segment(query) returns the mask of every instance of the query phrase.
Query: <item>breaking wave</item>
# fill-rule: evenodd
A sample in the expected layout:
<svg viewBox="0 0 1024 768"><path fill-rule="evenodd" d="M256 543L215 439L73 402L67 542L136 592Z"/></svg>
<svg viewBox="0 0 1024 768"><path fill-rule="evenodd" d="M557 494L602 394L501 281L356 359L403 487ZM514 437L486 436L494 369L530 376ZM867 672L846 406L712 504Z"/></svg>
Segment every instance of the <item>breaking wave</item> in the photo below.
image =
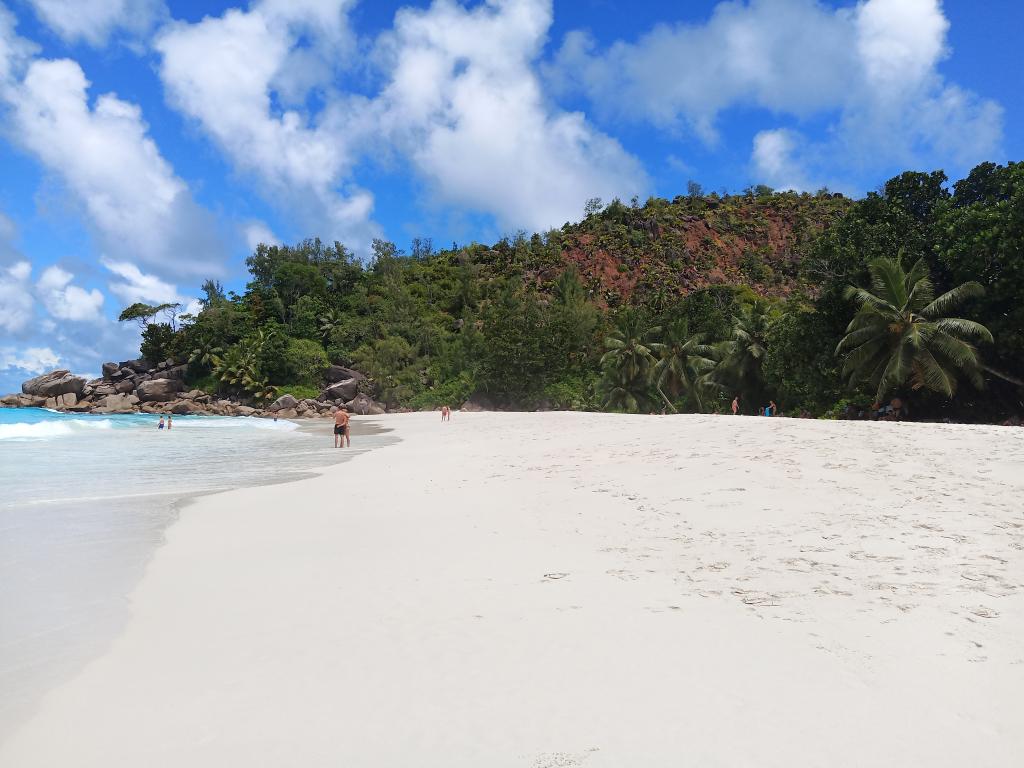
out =
<svg viewBox="0 0 1024 768"><path fill-rule="evenodd" d="M108 430L113 428L112 422L108 419L97 420L77 419L63 419L59 421L51 420L32 423L18 422L7 424L0 424L0 440L47 440L70 436L78 432L84 432L94 430Z"/></svg>

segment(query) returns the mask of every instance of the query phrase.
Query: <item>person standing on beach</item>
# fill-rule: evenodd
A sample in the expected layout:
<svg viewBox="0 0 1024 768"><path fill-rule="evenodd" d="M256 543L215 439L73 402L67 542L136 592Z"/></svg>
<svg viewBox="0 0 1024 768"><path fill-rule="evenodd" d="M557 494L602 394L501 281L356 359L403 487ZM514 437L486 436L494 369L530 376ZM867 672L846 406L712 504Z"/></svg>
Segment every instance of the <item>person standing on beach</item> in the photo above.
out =
<svg viewBox="0 0 1024 768"><path fill-rule="evenodd" d="M335 438L335 448L344 447L350 444L349 427L350 417L348 411L342 408L335 412L335 418L334 434Z"/></svg>
<svg viewBox="0 0 1024 768"><path fill-rule="evenodd" d="M442 422L450 421L451 413L450 408L446 405L441 407Z"/></svg>
<svg viewBox="0 0 1024 768"><path fill-rule="evenodd" d="M158 425L158 430L163 430L165 427L164 417L161 414Z"/></svg>
<svg viewBox="0 0 1024 768"><path fill-rule="evenodd" d="M740 398L738 394L733 400L731 406L732 411L733 415L738 415L739 410L740 406Z"/></svg>
<svg viewBox="0 0 1024 768"><path fill-rule="evenodd" d="M167 423L166 427L169 431L172 427L172 415L168 413L167 419Z"/></svg>

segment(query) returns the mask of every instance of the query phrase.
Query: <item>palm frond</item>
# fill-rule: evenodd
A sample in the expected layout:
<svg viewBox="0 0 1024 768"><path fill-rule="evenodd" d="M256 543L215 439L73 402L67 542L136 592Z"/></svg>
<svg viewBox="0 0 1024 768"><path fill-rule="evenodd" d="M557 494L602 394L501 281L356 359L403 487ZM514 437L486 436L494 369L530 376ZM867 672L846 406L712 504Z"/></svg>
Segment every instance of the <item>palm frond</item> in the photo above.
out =
<svg viewBox="0 0 1024 768"><path fill-rule="evenodd" d="M908 382L915 389L928 388L952 398L956 390L957 376L966 378L977 386L982 381L980 360L976 349L968 341L992 341L991 333L981 324L961 318L946 318L944 314L967 299L984 293L978 283L966 283L936 298L926 262L921 258L905 273L900 259L882 259L873 260L869 265L872 286L868 289L850 285L844 295L858 303L860 308L849 324L844 337L836 347L836 354L844 356L843 373L851 383L865 382L876 386L879 401Z"/></svg>
<svg viewBox="0 0 1024 768"><path fill-rule="evenodd" d="M921 309L921 314L930 319L935 319L947 313L969 299L983 296L985 292L983 287L978 283L973 281L965 283L950 290L940 296Z"/></svg>

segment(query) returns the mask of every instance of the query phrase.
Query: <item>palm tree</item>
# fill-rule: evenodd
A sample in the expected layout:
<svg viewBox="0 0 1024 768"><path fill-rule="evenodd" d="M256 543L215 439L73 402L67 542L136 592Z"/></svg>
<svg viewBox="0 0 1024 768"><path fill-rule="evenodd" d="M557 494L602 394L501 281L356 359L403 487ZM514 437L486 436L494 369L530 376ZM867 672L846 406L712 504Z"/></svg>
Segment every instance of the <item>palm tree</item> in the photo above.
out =
<svg viewBox="0 0 1024 768"><path fill-rule="evenodd" d="M711 345L705 344L703 334L690 334L687 319L679 319L669 324L666 328L661 356L655 367L654 373L656 385L659 393L668 406L675 412L675 408L665 393L666 387L676 400L683 395L690 396L695 400L697 407L701 408L701 393L704 377L715 368L714 349Z"/></svg>
<svg viewBox="0 0 1024 768"><path fill-rule="evenodd" d="M223 350L213 342L208 340L202 340L192 352L189 359L189 364L200 364L207 367L213 367L215 362L222 353Z"/></svg>
<svg viewBox="0 0 1024 768"><path fill-rule="evenodd" d="M843 372L851 384L866 382L877 388L876 400L880 403L890 393L909 383L913 390L929 389L951 397L956 393L958 377L967 378L977 389L984 385L982 362L974 342L993 342L989 330L977 322L945 315L966 300L983 295L984 289L976 282L967 282L936 298L926 263L921 259L906 273L899 257L895 259L880 258L870 263L871 289L848 286L845 296L861 305L836 350L837 355L846 354Z"/></svg>
<svg viewBox="0 0 1024 768"><path fill-rule="evenodd" d="M640 412L645 406L649 405L649 399L646 392L647 385L624 376L622 371L615 369L607 369L598 385L598 392L602 398L603 404L606 409L623 411L631 413Z"/></svg>
<svg viewBox="0 0 1024 768"><path fill-rule="evenodd" d="M248 376L243 379L243 386L248 393L256 400L263 401L269 401L275 399L277 395L277 389L269 384L266 378L255 378Z"/></svg>
<svg viewBox="0 0 1024 768"><path fill-rule="evenodd" d="M214 376L222 382L230 384L236 383L239 378L239 374L242 364L242 355L239 345L231 346L223 355L217 355L212 358L213 366L212 371Z"/></svg>
<svg viewBox="0 0 1024 768"><path fill-rule="evenodd" d="M716 353L720 361L709 377L710 381L720 386L754 397L761 396L763 387L762 366L767 353L767 333L773 319L771 305L762 299L749 304L743 304L739 313L734 317L732 334L730 339L718 345Z"/></svg>
<svg viewBox="0 0 1024 768"><path fill-rule="evenodd" d="M273 391L262 372L260 357L265 345L277 335L276 330L260 328L254 334L229 348L223 355L215 354L210 357L213 367L212 372L219 380L261 399L268 397Z"/></svg>
<svg viewBox="0 0 1024 768"><path fill-rule="evenodd" d="M663 345L654 340L661 329L657 326L647 326L641 314L634 310L626 310L617 317L612 331L605 341L606 352L600 361L606 373L605 390L607 394L606 403L607 407L622 407L626 404L625 410L637 411L646 398L646 391L650 387L657 360L655 354L661 352Z"/></svg>

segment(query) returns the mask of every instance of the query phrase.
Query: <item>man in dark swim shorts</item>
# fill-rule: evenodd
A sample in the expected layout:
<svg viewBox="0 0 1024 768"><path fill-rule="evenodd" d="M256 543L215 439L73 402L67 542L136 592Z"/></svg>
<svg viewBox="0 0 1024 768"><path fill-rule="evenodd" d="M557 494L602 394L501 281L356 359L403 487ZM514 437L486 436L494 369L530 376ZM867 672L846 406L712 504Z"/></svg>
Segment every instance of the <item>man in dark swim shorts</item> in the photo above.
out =
<svg viewBox="0 0 1024 768"><path fill-rule="evenodd" d="M335 412L335 424L334 428L335 444L336 448L341 447L350 446L349 425L350 418L348 412L342 408Z"/></svg>

